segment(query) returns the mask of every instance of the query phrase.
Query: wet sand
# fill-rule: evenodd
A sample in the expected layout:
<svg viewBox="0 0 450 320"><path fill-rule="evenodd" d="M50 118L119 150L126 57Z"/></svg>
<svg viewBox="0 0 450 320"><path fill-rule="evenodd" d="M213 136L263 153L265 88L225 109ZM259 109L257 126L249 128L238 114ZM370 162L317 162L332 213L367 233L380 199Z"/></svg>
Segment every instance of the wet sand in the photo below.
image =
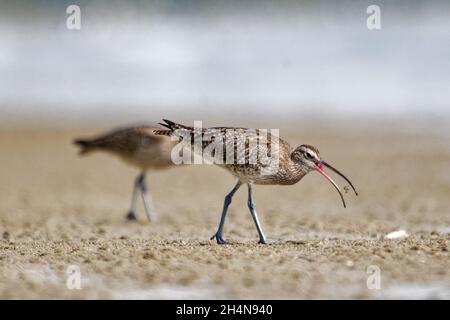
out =
<svg viewBox="0 0 450 320"><path fill-rule="evenodd" d="M141 206L137 223L127 222L124 218L130 202L132 184L137 171L108 155L100 153L80 159L71 141L75 136L98 132L98 130L0 130L0 298L162 298L288 298L359 298L368 299L391 298L450 298L450 183L448 138L407 131L370 133L356 130L305 130L280 132L293 145L307 143L317 146L324 158L348 175L358 188L360 196L346 194L347 209L343 208L338 195L329 183L316 173L311 173L295 186L255 186L255 198L258 212L267 237L274 242L269 245L258 245L256 231L246 204L246 191L240 189L231 205L224 236L232 244L222 247L209 240L217 227L224 197L234 184L233 176L215 166L191 166L148 174L148 180L159 216L158 223L148 224ZM67 268L72 265L79 266L81 274L81 290L67 289ZM368 289L368 270L374 266L380 270L380 289ZM406 230L410 237L397 240L385 239L385 234L401 229ZM338 179L340 185L345 187L345 181Z"/></svg>

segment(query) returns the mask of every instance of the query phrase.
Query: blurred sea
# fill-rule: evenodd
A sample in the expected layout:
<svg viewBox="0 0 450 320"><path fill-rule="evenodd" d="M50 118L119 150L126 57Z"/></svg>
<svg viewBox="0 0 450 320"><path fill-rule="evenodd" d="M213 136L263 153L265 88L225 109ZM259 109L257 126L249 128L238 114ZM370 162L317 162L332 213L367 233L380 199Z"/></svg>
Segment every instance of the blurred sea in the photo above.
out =
<svg viewBox="0 0 450 320"><path fill-rule="evenodd" d="M168 117L198 119L213 117L277 117L290 119L307 116L390 119L395 117L444 123L450 119L450 1L376 1L381 9L381 30L371 31L366 28L366 8L372 1L217 1L130 1L77 1L81 8L81 30L75 31L66 29L66 8L73 1L0 1L0 125L25 122L67 121L82 122L92 119L110 119L133 120L148 117Z"/></svg>

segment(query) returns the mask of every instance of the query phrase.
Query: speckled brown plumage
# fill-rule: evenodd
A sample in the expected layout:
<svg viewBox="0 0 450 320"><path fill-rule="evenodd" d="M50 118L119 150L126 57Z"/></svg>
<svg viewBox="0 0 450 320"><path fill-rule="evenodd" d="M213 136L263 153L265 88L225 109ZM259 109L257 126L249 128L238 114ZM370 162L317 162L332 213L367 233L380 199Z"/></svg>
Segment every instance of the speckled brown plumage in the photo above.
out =
<svg viewBox="0 0 450 320"><path fill-rule="evenodd" d="M271 133L255 129L228 127L220 127L202 128L201 132L193 127L186 126L166 120L166 124L167 130L158 129L154 131L156 134L170 136L176 134L180 136L190 136L190 140L183 142L193 147L193 141L198 138L202 143L203 151L218 138L224 141L223 146L223 156L222 158L223 164L217 164L226 169L235 176L245 183L249 182L254 184L289 185L297 183L305 174L309 172L307 168L300 163L293 161L292 155L295 150L285 141L278 137L274 137ZM226 143L231 143L233 147L233 160L231 164L226 164ZM231 131L235 132L234 140L230 140L226 133ZM267 155L266 162L262 161L257 154ZM279 155L279 158L274 157L270 158L271 151ZM243 163L238 163L238 158L243 159ZM256 162L251 162L250 159L256 159ZM264 174L264 172L271 172L271 174ZM313 151L318 149L312 147ZM202 141L206 138L209 141ZM249 132L255 134L245 134ZM256 146L252 149L250 146ZM274 151L270 148L276 148ZM274 144L271 143L275 140Z"/></svg>

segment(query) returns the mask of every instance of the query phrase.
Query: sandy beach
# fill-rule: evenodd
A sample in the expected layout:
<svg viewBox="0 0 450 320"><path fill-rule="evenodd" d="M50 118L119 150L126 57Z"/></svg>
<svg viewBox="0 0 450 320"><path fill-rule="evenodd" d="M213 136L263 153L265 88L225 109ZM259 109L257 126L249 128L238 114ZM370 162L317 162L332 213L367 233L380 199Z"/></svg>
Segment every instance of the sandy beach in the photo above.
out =
<svg viewBox="0 0 450 320"><path fill-rule="evenodd" d="M246 192L241 189L233 200L224 233L230 244L222 247L209 239L216 230L225 194L233 187L234 178L222 169L212 166L189 166L148 174L148 181L159 217L158 223L148 223L141 206L137 222L127 222L125 216L130 202L132 185L137 171L105 153L80 158L71 142L74 137L96 133L100 130L4 129L0 131L0 298L68 298L185 299L239 298L285 299L356 298L370 299L389 298L450 298L450 151L447 138L419 131L381 131L374 133L329 128L320 131L304 128L281 132L281 136L294 145L308 143L318 147L322 157L344 172L358 187L360 197L346 192L347 209L343 208L338 195L329 183L316 173L311 173L295 186L255 186L256 206L270 245L258 245L256 231L246 204ZM81 288L72 290L66 286L70 265L80 269ZM380 288L370 288L367 283L374 266L379 269ZM404 229L409 236L399 239L387 239L385 234ZM337 178L342 188L347 184Z"/></svg>

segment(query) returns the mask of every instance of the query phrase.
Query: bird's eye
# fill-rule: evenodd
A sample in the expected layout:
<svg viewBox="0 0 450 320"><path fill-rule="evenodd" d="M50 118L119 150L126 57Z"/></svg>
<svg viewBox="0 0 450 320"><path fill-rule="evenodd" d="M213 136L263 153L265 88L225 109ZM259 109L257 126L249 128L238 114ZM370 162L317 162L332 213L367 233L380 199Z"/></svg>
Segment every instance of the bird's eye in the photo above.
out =
<svg viewBox="0 0 450 320"><path fill-rule="evenodd" d="M313 155L311 153L307 152L305 152L304 155L307 159L313 159Z"/></svg>

